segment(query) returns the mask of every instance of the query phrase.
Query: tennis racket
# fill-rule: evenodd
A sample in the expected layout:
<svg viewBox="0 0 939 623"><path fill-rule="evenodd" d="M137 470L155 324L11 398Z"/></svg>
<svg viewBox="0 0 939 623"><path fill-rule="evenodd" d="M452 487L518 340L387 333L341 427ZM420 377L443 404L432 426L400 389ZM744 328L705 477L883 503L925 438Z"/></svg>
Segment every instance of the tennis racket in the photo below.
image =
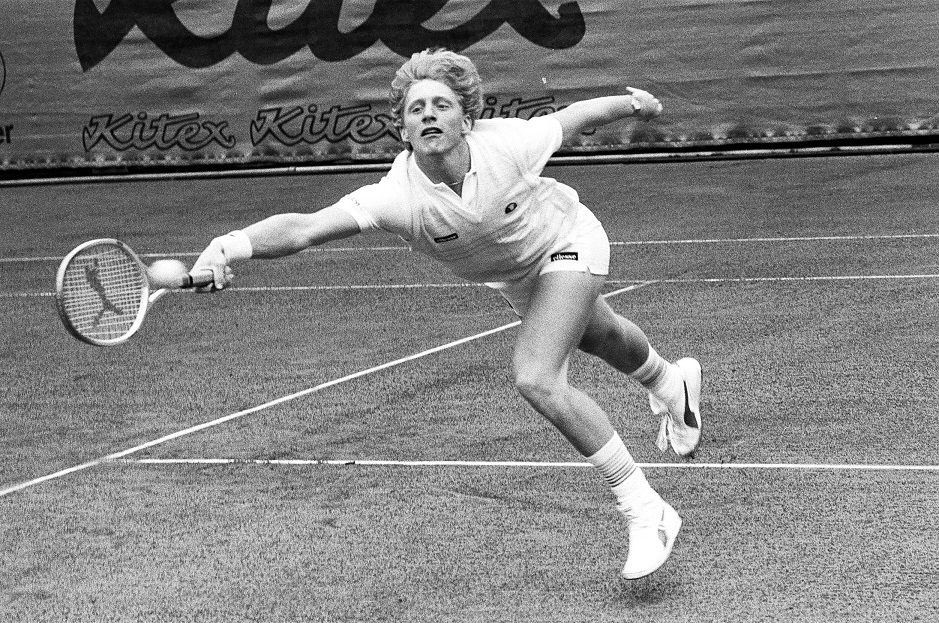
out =
<svg viewBox="0 0 939 623"><path fill-rule="evenodd" d="M183 272L167 286L152 292L146 265L128 245L116 239L97 239L83 243L71 251L62 261L57 272L55 297L58 313L67 331L78 340L97 346L112 346L125 342L136 333L142 324L150 307L173 288L190 288L207 286L213 283L213 274L208 270L195 274Z"/></svg>

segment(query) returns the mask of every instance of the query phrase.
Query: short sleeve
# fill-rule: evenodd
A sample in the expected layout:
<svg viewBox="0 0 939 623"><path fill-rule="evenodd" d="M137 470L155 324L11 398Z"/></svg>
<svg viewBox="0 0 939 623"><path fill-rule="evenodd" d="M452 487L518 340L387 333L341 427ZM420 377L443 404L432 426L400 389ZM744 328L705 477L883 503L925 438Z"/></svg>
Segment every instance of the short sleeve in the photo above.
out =
<svg viewBox="0 0 939 623"><path fill-rule="evenodd" d="M506 119L504 125L499 127L500 132L505 131L505 135L515 146L514 151L521 160L520 164L524 170L539 174L543 170L551 156L561 147L563 140L563 130L559 121L551 116L540 116L530 120L514 119Z"/></svg>
<svg viewBox="0 0 939 623"><path fill-rule="evenodd" d="M403 202L402 193L398 192L395 184L386 177L378 183L364 186L348 194L337 202L336 206L344 210L354 218L363 232L378 229L396 234L406 239L410 237L410 216Z"/></svg>

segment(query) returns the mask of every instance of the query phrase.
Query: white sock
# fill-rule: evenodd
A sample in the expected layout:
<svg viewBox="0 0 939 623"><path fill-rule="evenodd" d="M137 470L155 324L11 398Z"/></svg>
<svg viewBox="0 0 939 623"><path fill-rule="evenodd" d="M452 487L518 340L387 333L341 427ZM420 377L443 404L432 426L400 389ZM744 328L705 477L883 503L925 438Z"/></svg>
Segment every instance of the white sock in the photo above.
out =
<svg viewBox="0 0 939 623"><path fill-rule="evenodd" d="M596 453L586 458L590 463L596 467L610 487L617 501L617 505L621 510L635 508L655 501L659 499L657 494L648 483L642 471L635 463L618 434L614 433L613 437Z"/></svg>
<svg viewBox="0 0 939 623"><path fill-rule="evenodd" d="M684 404L684 382L679 368L661 357L650 344L649 349L649 355L645 363L629 375L662 402L666 404L671 412L683 412Z"/></svg>

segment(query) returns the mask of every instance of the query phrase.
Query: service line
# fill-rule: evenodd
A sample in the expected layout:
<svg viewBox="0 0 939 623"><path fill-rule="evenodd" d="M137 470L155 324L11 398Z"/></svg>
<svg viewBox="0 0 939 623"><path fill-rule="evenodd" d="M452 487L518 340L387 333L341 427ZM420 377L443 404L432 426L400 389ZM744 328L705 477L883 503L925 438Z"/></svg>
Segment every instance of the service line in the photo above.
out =
<svg viewBox="0 0 939 623"><path fill-rule="evenodd" d="M296 466L435 467L500 468L589 468L593 465L586 462L536 461L439 460L325 459L249 459L227 458L144 458L140 459L121 459L115 462L126 464L153 465L231 465ZM843 471L916 471L939 472L939 465L866 464L773 463L734 463L730 462L710 463L689 462L676 463L635 463L643 469L716 470L728 469L749 470Z"/></svg>

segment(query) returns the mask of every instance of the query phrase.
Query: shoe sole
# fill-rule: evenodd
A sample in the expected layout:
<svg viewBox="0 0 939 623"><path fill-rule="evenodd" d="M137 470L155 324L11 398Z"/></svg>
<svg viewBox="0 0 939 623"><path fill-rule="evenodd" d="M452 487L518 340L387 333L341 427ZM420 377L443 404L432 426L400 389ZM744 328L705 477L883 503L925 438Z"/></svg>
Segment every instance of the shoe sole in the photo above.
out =
<svg viewBox="0 0 939 623"><path fill-rule="evenodd" d="M644 569L634 572L628 574L623 570L620 575L625 579L630 580L635 580L648 576L660 568L667 561L671 554L676 539L683 523L681 518L673 508L667 503L663 502L664 506L663 515L659 530L665 533L666 540L664 546L664 554L662 558L654 564Z"/></svg>

